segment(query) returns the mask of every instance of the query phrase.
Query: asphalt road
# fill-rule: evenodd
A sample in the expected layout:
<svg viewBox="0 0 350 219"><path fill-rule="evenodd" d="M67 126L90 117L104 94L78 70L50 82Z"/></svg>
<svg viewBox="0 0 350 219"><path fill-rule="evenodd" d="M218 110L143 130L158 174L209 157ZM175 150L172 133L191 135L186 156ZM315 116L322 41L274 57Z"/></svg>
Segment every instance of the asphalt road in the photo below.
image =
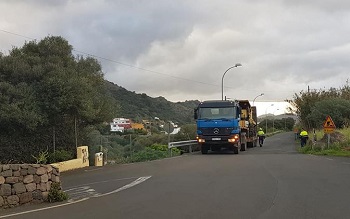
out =
<svg viewBox="0 0 350 219"><path fill-rule="evenodd" d="M63 187L70 195L70 201L56 204L33 205L0 211L0 218L24 218L28 219L47 218L53 219L58 218L87 218L204 218L282 218L286 219L291 218L318 218L350 218L350 158L321 157L301 154L297 153L293 133L284 133L267 138L263 147L252 148L237 155L224 153L212 153L205 155L197 153L174 158L142 163L89 168L81 170L67 172L62 174Z"/></svg>

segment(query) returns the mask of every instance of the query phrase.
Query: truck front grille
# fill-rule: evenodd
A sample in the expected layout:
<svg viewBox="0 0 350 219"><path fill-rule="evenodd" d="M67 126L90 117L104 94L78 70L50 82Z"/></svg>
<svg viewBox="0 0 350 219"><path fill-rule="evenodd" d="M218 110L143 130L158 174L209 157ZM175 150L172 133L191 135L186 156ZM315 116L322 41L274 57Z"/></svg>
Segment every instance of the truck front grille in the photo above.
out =
<svg viewBox="0 0 350 219"><path fill-rule="evenodd" d="M203 128L199 129L201 130L204 136L223 136L230 135L230 134L233 129L234 128Z"/></svg>

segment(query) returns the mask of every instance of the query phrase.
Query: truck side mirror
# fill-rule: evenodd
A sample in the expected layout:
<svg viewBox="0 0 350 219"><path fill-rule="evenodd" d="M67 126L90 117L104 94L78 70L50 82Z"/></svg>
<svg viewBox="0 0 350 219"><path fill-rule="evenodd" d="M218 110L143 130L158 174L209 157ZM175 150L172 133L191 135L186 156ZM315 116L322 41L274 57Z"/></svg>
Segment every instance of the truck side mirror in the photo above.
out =
<svg viewBox="0 0 350 219"><path fill-rule="evenodd" d="M194 111L194 119L196 120L198 117L198 108L195 108Z"/></svg>

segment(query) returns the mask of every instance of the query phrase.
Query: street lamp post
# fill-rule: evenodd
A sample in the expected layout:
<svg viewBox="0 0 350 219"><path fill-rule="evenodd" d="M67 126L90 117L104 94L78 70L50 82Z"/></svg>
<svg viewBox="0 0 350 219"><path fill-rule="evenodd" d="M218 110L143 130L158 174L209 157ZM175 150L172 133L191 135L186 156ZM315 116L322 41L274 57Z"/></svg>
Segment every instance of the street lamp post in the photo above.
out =
<svg viewBox="0 0 350 219"><path fill-rule="evenodd" d="M243 66L239 63L238 63L233 66L227 69L224 73L222 77L222 100L224 100L224 95L223 92L224 94L223 90L224 82L224 77L227 72L231 69L236 67Z"/></svg>
<svg viewBox="0 0 350 219"><path fill-rule="evenodd" d="M253 103L253 107L254 105L254 103L257 98L264 95L264 93L262 93L260 94L254 98Z"/></svg>
<svg viewBox="0 0 350 219"><path fill-rule="evenodd" d="M275 116L275 112L279 110L280 109L276 109L273 113L273 133L274 131L274 124Z"/></svg>
<svg viewBox="0 0 350 219"><path fill-rule="evenodd" d="M272 106L274 106L274 104L272 104L266 108L265 115L266 131L265 129L266 133L266 135L268 131L267 130L267 109Z"/></svg>

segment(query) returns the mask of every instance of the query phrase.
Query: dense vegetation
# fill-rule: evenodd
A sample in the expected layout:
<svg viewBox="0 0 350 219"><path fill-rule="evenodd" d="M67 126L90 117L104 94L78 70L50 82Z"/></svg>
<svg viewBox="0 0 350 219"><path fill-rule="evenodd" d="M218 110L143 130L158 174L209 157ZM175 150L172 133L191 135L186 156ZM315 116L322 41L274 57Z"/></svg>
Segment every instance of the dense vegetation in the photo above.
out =
<svg viewBox="0 0 350 219"><path fill-rule="evenodd" d="M91 165L93 164L94 154L101 151L104 153L104 158L110 163L125 163L158 159L170 156L170 154L167 149L168 140L173 141L182 141L195 139L196 135L196 128L195 124L182 125L180 132L178 134L169 136L162 133L154 133L151 135L143 135L139 133L130 132L108 135L103 135L97 131L91 133L89 142L90 158ZM180 150L174 149L173 150L172 156L180 154ZM180 149L187 151L188 147Z"/></svg>
<svg viewBox="0 0 350 219"><path fill-rule="evenodd" d="M306 92L302 92L294 95L294 99L289 101L293 107L300 120L300 126L302 126L309 130L309 140L307 146L299 149L300 152L305 153L320 155L350 156L350 137L349 133L350 117L350 88L348 84L338 89L332 88L325 90L320 89L319 91L314 90ZM327 135L323 131L323 123L329 114L337 127L337 129L334 133L330 134L330 145L328 145ZM316 133L311 132L311 128Z"/></svg>
<svg viewBox="0 0 350 219"><path fill-rule="evenodd" d="M194 108L198 101L187 101L183 103L172 103L162 97L154 98L149 97L145 94L136 94L105 80L99 62L93 58L76 56L72 54L73 47L62 37L49 36L38 42L34 41L26 42L22 48L13 48L8 55L0 54L0 162L33 162L42 163L60 161L73 158L76 153L76 146L93 144L94 132L99 136L109 134L109 122L116 117L126 117L138 122L144 119L151 119L158 117L165 121L170 120L181 125L193 122L192 114ZM135 152L141 151L160 141L142 142L142 137L132 143L137 145ZM120 144L126 147L120 157L124 158L129 157L127 144ZM159 134L163 138L167 137L163 134ZM156 134L161 131L156 129Z"/></svg>
<svg viewBox="0 0 350 219"><path fill-rule="evenodd" d="M143 93L141 94L137 94L119 86L112 83L106 81L106 85L108 90L113 97L119 104L119 113L120 117L129 118L136 122L141 122L142 119L147 119L151 120L157 117L165 121L172 121L177 123L181 125L183 124L194 123L193 114L193 109L198 105L199 101L191 101L181 102L175 103L168 101L163 97L152 98Z"/></svg>
<svg viewBox="0 0 350 219"><path fill-rule="evenodd" d="M323 123L327 116L330 115L338 128L348 127L350 123L350 88L347 84L339 89L332 88L328 90L323 90L321 89L318 91L313 90L308 92L302 91L298 94L294 94L293 100L288 100L292 105L294 109L290 109L295 112L298 116L302 126L306 127L308 129L314 128L318 129L322 128Z"/></svg>
<svg viewBox="0 0 350 219"><path fill-rule="evenodd" d="M65 39L58 37L47 37L39 42L32 41L28 42L21 48L13 48L8 56L0 55L0 130L1 160L24 162L30 162L39 152L60 149L74 151L76 146L83 144L91 128L112 118L114 101L106 92L100 64L94 59L90 58L76 57L72 56L72 48Z"/></svg>

